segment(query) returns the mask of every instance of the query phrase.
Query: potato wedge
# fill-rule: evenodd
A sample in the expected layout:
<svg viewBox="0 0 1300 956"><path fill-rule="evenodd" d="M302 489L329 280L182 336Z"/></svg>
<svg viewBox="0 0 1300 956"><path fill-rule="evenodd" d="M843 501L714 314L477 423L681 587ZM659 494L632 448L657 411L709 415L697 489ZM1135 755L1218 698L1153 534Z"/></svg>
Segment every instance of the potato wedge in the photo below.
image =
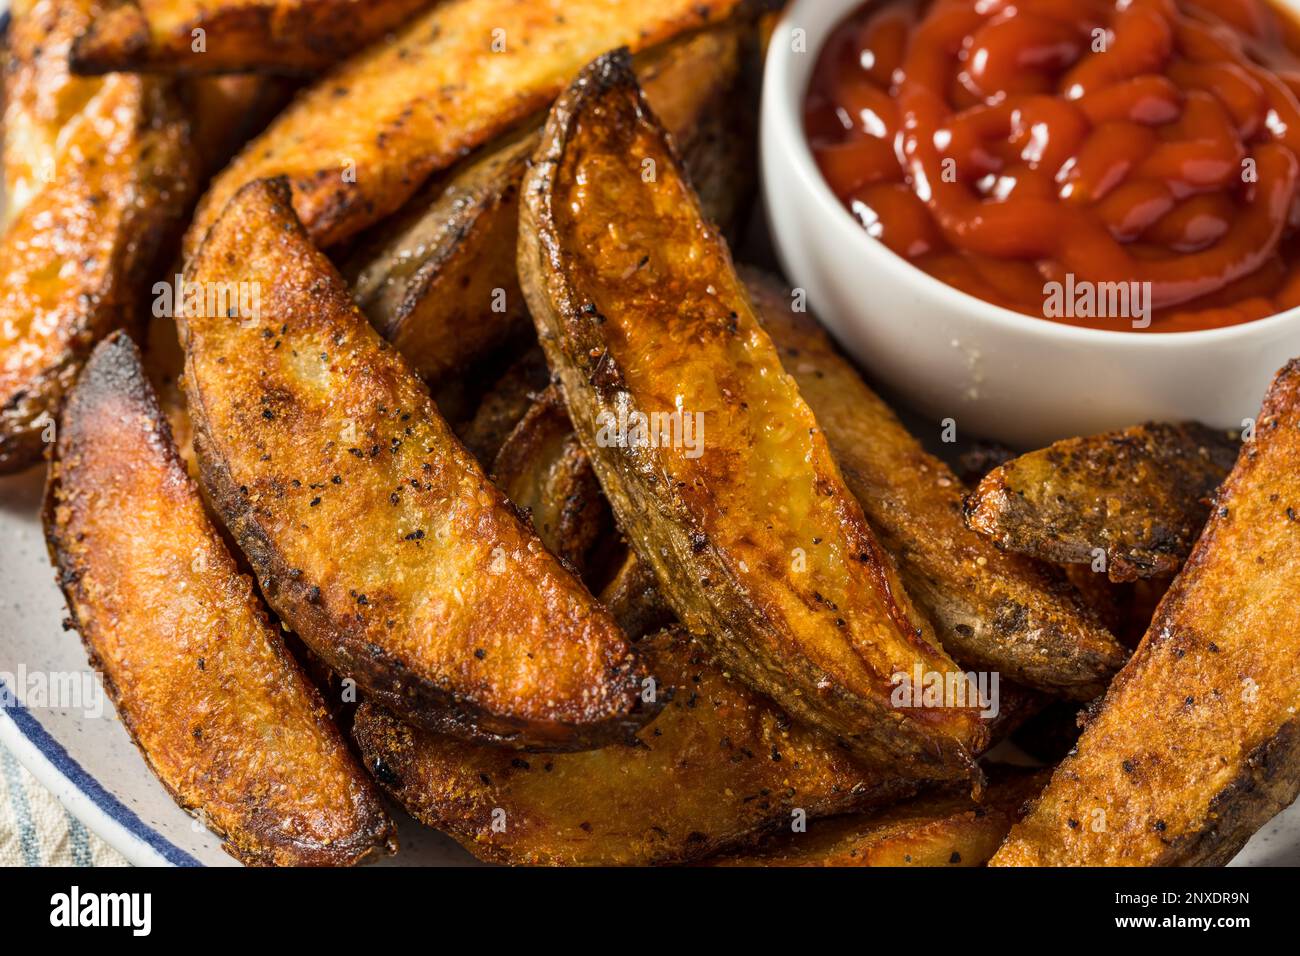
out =
<svg viewBox="0 0 1300 956"><path fill-rule="evenodd" d="M714 866L846 867L981 867L994 855L1028 800L1039 793L1049 774L1005 769L990 783L981 802L976 804L966 793L930 793L871 814L844 816L810 822L805 833L788 833L769 839L756 848L726 854L709 861Z"/></svg>
<svg viewBox="0 0 1300 956"><path fill-rule="evenodd" d="M840 739L862 758L922 777L949 778L975 774L972 756L987 738L975 709L955 697L945 706L895 706L897 675L959 673L908 598L895 570L841 477L822 433L759 324L721 236L706 222L667 137L644 103L625 51L598 58L557 101L524 187L519 250L520 278L553 374L561 383L572 420L625 535L653 569L670 607L743 679L798 718ZM658 415L662 426L619 437L634 413Z"/></svg>
<svg viewBox="0 0 1300 956"><path fill-rule="evenodd" d="M796 724L764 698L730 679L685 632L669 631L646 638L638 646L666 704L654 722L639 733L637 746L521 759L517 753L471 745L413 729L368 703L359 710L353 732L366 764L385 788L419 821L449 833L480 859L517 864L572 865L643 865L696 860L757 832L788 825L796 809L811 817L881 805L911 793L913 785L893 775L864 769L822 735Z"/></svg>
<svg viewBox="0 0 1300 956"><path fill-rule="evenodd" d="M582 574L586 572L588 555L603 536L613 532L612 517L585 451L574 433L558 389L551 387L536 400L500 449L492 469L493 480L517 507L527 510L536 533L548 549Z"/></svg>
<svg viewBox="0 0 1300 956"><path fill-rule="evenodd" d="M193 119L195 145L202 162L204 175L210 176L219 171L249 139L259 133L266 125L290 100L297 85L292 79L252 74L196 77L185 82L182 87L182 93Z"/></svg>
<svg viewBox="0 0 1300 956"><path fill-rule="evenodd" d="M189 256L229 200L246 182L284 175L292 183L295 211L320 247L333 246L400 208L427 178L546 106L589 59L623 44L642 50L732 14L742 0L671 0L650 4L635 0L446 0L408 23L391 43L377 44L350 59L306 91L218 177L200 206L185 242Z"/></svg>
<svg viewBox="0 0 1300 956"><path fill-rule="evenodd" d="M540 348L534 346L509 366L483 397L473 417L461 433L462 440L485 468L490 468L502 446L537 398L547 387L550 373Z"/></svg>
<svg viewBox="0 0 1300 956"><path fill-rule="evenodd" d="M296 664L205 513L197 487L182 465L130 338L119 331L96 348L66 402L43 515L50 552L74 622L127 730L158 777L179 803L223 837L226 850L247 864L348 865L395 850L394 831L377 793L328 716L323 701Z"/></svg>
<svg viewBox="0 0 1300 956"><path fill-rule="evenodd" d="M640 703L641 672L614 620L528 529L440 418L423 384L353 305L347 287L296 221L284 181L266 181L242 189L186 269L186 282L210 292L246 282L263 300L229 318L225 309L186 309L179 323L186 352L184 383L203 483L211 502L247 556L273 609L325 662L411 721L469 739L525 747L573 749L626 738L650 715Z"/></svg>
<svg viewBox="0 0 1300 956"><path fill-rule="evenodd" d="M439 178L407 204L408 211L380 227L380 234L362 245L344 272L351 280L358 303L380 331L432 383L463 370L521 327L531 329L530 318L518 284L516 262L519 187L540 137L540 123L488 149L445 178ZM753 26L746 17L675 41L639 57L635 66L649 102L678 143L707 215L715 222L731 223L753 180L753 147L749 110L742 108L745 53Z"/></svg>
<svg viewBox="0 0 1300 956"><path fill-rule="evenodd" d="M72 67L79 74L101 74L115 71L154 72L184 75L249 72L293 73L322 70L394 29L433 0L215 0L107 0L105 8L75 41L71 56Z"/></svg>
<svg viewBox="0 0 1300 956"><path fill-rule="evenodd" d="M909 594L932 618L939 640L950 655L965 667L992 670L1027 686L1084 700L1097 696L1128 654L1065 581L1029 560L1003 553L963 524L961 484L950 467L926 451L845 359L841 357L811 313L793 311L793 295L783 284L753 270L742 270L750 295L791 376L824 432L850 490L856 496L884 547L894 556Z"/></svg>
<svg viewBox="0 0 1300 956"><path fill-rule="evenodd" d="M1297 797L1300 786L1300 607L1294 596L1300 576L1300 360L1293 360L1277 375L1264 402L1253 440L1244 445L1233 472L1219 490L1210 520L1134 656L1115 679L1072 754L1063 761L1031 813L1013 831L992 862L996 865L1214 865L1226 863L1256 830Z"/></svg>
<svg viewBox="0 0 1300 956"><path fill-rule="evenodd" d="M653 569L637 558L635 551L628 550L611 579L601 591L600 598L630 638L637 639L675 623L675 615L659 591Z"/></svg>
<svg viewBox="0 0 1300 956"><path fill-rule="evenodd" d="M38 461L51 434L58 404L97 341L115 328L132 326L148 274L166 240L176 233L194 190L197 170L186 123L177 101L162 83L124 74L89 81L68 76L67 45L98 8L90 2L23 1L14 3L5 76L5 127L6 229L0 240L0 473L16 472Z"/></svg>
<svg viewBox="0 0 1300 956"><path fill-rule="evenodd" d="M1210 497L1232 468L1241 444L1229 434L1192 422L1182 424L1149 423L1120 431L1062 441L1011 460L989 473L966 502L966 518L970 527L995 541L1001 548L1059 564L1095 565L1102 555L1111 581L1122 582L1176 572L1190 551L1208 516Z"/></svg>

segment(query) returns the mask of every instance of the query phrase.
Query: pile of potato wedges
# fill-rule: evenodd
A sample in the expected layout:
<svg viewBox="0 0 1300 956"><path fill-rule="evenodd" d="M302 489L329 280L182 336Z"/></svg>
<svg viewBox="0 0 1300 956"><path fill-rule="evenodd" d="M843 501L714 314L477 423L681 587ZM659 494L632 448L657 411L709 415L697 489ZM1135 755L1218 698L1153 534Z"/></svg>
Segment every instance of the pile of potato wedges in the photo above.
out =
<svg viewBox="0 0 1300 956"><path fill-rule="evenodd" d="M911 434L781 280L732 256L754 205L756 78L772 4L748 0L273 0L14 0L5 40L4 230L0 246L0 473L48 464L44 529L71 618L125 725L163 785L245 864L348 865L398 851L388 800L488 862L558 865L896 866L1225 864L1300 788L1300 361L1280 370L1258 417L1241 436L1190 423L1151 423L987 462L966 482Z"/></svg>

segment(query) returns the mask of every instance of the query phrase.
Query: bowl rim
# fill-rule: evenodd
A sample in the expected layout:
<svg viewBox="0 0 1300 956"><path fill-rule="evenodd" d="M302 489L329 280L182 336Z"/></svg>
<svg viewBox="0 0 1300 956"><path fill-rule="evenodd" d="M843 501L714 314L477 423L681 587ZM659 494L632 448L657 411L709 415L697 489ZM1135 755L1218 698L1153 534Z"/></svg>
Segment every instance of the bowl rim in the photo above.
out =
<svg viewBox="0 0 1300 956"><path fill-rule="evenodd" d="M1009 332L1082 345L1113 345L1146 352L1156 349L1185 349L1270 338L1271 334L1290 327L1300 328L1300 306L1258 319L1214 329L1174 331L1111 330L1072 325L1021 313L986 301L933 277L866 233L832 191L817 166L799 115L809 79L829 32L851 12L864 4L864 0L796 0L788 5L775 26L767 47L762 79L761 123L765 133L761 143L766 154L769 142L778 148L783 162L815 204L794 213L804 217L815 216L835 230L839 241L857 244L868 257L929 300L938 301L951 310ZM812 9L829 16L824 30L806 32L806 51L796 56L788 39ZM1297 0L1277 0L1284 5L1297 8Z"/></svg>

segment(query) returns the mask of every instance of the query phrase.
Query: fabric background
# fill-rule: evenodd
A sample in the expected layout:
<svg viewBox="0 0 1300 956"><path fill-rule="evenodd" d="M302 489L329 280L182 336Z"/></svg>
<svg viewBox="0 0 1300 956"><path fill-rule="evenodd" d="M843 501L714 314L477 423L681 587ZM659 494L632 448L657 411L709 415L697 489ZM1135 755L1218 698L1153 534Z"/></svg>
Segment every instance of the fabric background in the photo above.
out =
<svg viewBox="0 0 1300 956"><path fill-rule="evenodd" d="M127 860L89 831L65 810L62 805L31 776L6 749L0 746L0 866L126 866Z"/></svg>

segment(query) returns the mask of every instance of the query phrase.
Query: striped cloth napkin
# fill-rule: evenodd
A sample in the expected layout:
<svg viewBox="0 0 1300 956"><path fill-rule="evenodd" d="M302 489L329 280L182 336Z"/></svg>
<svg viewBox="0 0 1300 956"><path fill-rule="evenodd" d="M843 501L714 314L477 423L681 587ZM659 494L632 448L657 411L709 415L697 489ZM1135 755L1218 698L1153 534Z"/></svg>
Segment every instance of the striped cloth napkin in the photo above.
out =
<svg viewBox="0 0 1300 956"><path fill-rule="evenodd" d="M6 749L0 746L0 866L125 866L128 862L107 844L90 832L26 771Z"/></svg>

